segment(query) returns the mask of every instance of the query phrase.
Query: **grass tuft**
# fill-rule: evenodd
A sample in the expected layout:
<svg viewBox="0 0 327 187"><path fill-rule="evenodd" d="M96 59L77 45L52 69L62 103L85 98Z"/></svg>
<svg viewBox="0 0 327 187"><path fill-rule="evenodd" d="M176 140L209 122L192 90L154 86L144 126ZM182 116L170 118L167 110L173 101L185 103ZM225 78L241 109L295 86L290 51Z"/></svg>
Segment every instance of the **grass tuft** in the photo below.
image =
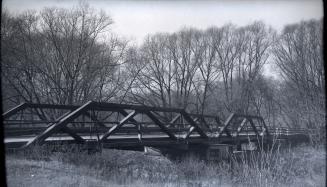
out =
<svg viewBox="0 0 327 187"><path fill-rule="evenodd" d="M122 185L133 186L325 186L326 164L325 160L326 156L326 152L323 146L315 146L303 145L293 148L292 147L281 149L278 147L272 151L262 152L244 152L238 155L233 155L231 161L211 162L206 162L196 157L191 156L180 161L171 161L164 157L158 156L150 156L141 152L114 150L108 150L104 149L102 153L92 154L87 154L87 152L82 152L76 147L68 146L59 152L53 152L54 147L48 146L35 147L27 151L15 152L6 154L7 177L9 186L112 186L118 186Z"/></svg>

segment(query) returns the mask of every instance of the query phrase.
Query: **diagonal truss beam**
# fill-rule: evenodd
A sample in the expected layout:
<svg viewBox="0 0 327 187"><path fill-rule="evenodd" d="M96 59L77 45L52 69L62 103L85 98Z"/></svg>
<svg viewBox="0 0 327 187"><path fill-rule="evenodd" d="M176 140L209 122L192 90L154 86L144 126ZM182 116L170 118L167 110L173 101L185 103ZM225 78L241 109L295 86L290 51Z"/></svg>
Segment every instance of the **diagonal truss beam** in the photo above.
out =
<svg viewBox="0 0 327 187"><path fill-rule="evenodd" d="M168 125L171 126L177 122L181 117L181 114L177 114L169 123Z"/></svg>
<svg viewBox="0 0 327 187"><path fill-rule="evenodd" d="M248 119L244 118L240 125L237 129L236 136L238 136L241 131L246 123L248 121L246 120Z"/></svg>
<svg viewBox="0 0 327 187"><path fill-rule="evenodd" d="M231 137L232 137L230 132L229 132L227 128L230 124L230 123L235 116L235 115L236 114L232 113L225 122L224 125L220 131L219 130L218 137L220 137L224 131L225 132L226 132L227 135Z"/></svg>
<svg viewBox="0 0 327 187"><path fill-rule="evenodd" d="M145 112L145 114L156 124L162 129L162 131L166 133L171 139L176 140L177 140L176 136L172 133L169 130L164 124L160 121L149 111Z"/></svg>
<svg viewBox="0 0 327 187"><path fill-rule="evenodd" d="M185 139L189 138L190 135L194 132L195 128L194 126L191 126L184 138Z"/></svg>
<svg viewBox="0 0 327 187"><path fill-rule="evenodd" d="M103 122L99 121L96 117L92 115L88 112L84 112L85 116L86 116L96 123L97 124L101 126L102 127L108 128ZM118 112L124 116L124 117L128 116L128 114L125 110L121 109L117 110L117 112ZM130 122L135 123L139 123L133 118L129 119Z"/></svg>
<svg viewBox="0 0 327 187"><path fill-rule="evenodd" d="M80 136L77 134L71 129L66 126L63 126L61 130L66 133L68 134L72 137L78 142L83 143L84 141L84 139Z"/></svg>
<svg viewBox="0 0 327 187"><path fill-rule="evenodd" d="M240 142L239 133L240 133L247 122L247 120L248 119L244 118L241 123L237 129L236 134L234 138L235 138L234 141L237 147L237 151L238 149L240 152L241 148L242 150Z"/></svg>
<svg viewBox="0 0 327 187"><path fill-rule="evenodd" d="M218 137L223 136L224 132L229 137L233 138L235 134L235 129L230 130L229 127L234 124L233 119L237 118L241 120L235 121L238 126L236 132L237 137L247 123L250 123L252 128L256 135L262 136L266 133L269 137L268 129L262 117L260 116L255 116L239 114L231 114L223 124L216 116L212 116L197 114L193 114L187 113L184 109L155 107L109 103L102 103L90 101L84 105L65 105L43 104L23 103L2 114L4 119L10 121L8 118L19 113L19 111L25 110L26 108L37 109L55 109L70 110L70 112L60 117L49 125L46 130L29 142L28 145L37 142L41 144L54 133L61 131L67 133L78 142L84 142L85 140L74 132L74 130L66 126L80 116L84 115L91 119L92 123L95 123L104 127L106 127L106 132L100 139L104 140L121 128L124 124L129 123L136 126L140 141L142 138L142 123L134 119L138 113L146 114L151 120L149 123L159 126L159 128L156 127L155 131L166 133L170 139L177 140L176 136L172 130L167 127L177 123L181 119L185 120L190 125L188 129L183 129L183 133L186 131L185 139L189 138L193 132L197 132L201 138L208 138L207 131L212 130L208 119L214 119L215 123L219 128ZM111 128L106 126L104 121L97 116L93 115L91 110L98 111L106 111L117 112L125 117ZM161 112L167 112L177 114L171 121L163 119L160 116ZM255 122L258 121L259 128ZM130 114L129 111L133 111Z"/></svg>
<svg viewBox="0 0 327 187"><path fill-rule="evenodd" d="M100 141L103 141L108 137L115 132L122 126L133 118L137 113L135 110L134 111L128 114L125 118L120 121L120 123L110 128L100 139Z"/></svg>
<svg viewBox="0 0 327 187"><path fill-rule="evenodd" d="M222 126L222 123L219 117L217 116L218 117L214 117L215 123L216 121L218 128L221 124Z"/></svg>
<svg viewBox="0 0 327 187"><path fill-rule="evenodd" d="M38 141L41 143L41 142L46 139L44 139L41 141L42 138L40 138L37 140L35 140L38 136L40 136L39 134L36 138L35 136L35 139L30 140L24 147L27 147L37 142ZM56 119L55 121L59 121L60 120L69 114L71 112L67 112L65 113ZM50 123L47 125L47 129L48 128L54 125L56 123Z"/></svg>
<svg viewBox="0 0 327 187"><path fill-rule="evenodd" d="M260 118L260 122L261 120L263 127L264 125L264 130L262 132L262 136L265 131L268 137L269 136L270 136L269 130L268 129L263 118L261 116Z"/></svg>
<svg viewBox="0 0 327 187"><path fill-rule="evenodd" d="M211 131L212 131L210 127L207 123L204 117L200 117L200 121L204 124L204 126L210 130Z"/></svg>
<svg viewBox="0 0 327 187"><path fill-rule="evenodd" d="M6 119L12 116L13 115L14 115L18 112L25 109L25 107L26 109L28 104L27 103L23 103L15 107L4 113L3 113L2 117L4 118L2 119Z"/></svg>
<svg viewBox="0 0 327 187"><path fill-rule="evenodd" d="M142 141L142 125L135 120L134 117L135 116L133 116L129 118L129 121L133 123L135 126L137 130L138 134L138 139L141 143ZM128 115L128 114L125 110L121 109L122 110L117 111L125 117L129 116Z"/></svg>
<svg viewBox="0 0 327 187"><path fill-rule="evenodd" d="M129 115L128 112L124 111L126 110L121 109L117 111L125 117L127 117ZM130 118L129 117L129 121L136 124L137 123L139 123L133 118L134 116Z"/></svg>
<svg viewBox="0 0 327 187"><path fill-rule="evenodd" d="M168 120L166 116L162 115L157 111L154 111L150 110L154 116L160 120L161 121L165 122L165 124Z"/></svg>
<svg viewBox="0 0 327 187"><path fill-rule="evenodd" d="M63 126L61 130L62 131L65 133L69 134L72 138L73 137L76 141L81 143L84 142L84 139L78 135L72 130L66 126ZM64 117L71 113L71 111L70 111L68 112L67 112L61 116L57 119L54 121L58 121ZM51 123L53 124L49 124L48 127L49 127L55 124L56 123Z"/></svg>
<svg viewBox="0 0 327 187"><path fill-rule="evenodd" d="M199 133L201 137L206 138L208 138L207 134L202 130L190 116L184 111L181 112L181 113L184 118L191 126L195 127L195 129L193 130L195 130Z"/></svg>
<svg viewBox="0 0 327 187"><path fill-rule="evenodd" d="M219 117L214 117L214 121L216 122L216 128L219 129L222 125L223 127L223 125Z"/></svg>
<svg viewBox="0 0 327 187"><path fill-rule="evenodd" d="M47 138L53 134L54 133L60 130L63 130L67 132L75 138L76 138L80 141L84 142L84 139L76 134L72 134L72 131L68 130L68 129L66 126L66 125L80 115L89 108L92 103L92 101L90 101L88 102L62 118L63 119L59 119L59 122L54 124L49 127L43 132L34 138L29 142L25 145L28 146L35 143L37 143L42 144L46 138Z"/></svg>
<svg viewBox="0 0 327 187"><path fill-rule="evenodd" d="M256 127L255 126L255 125L252 119L250 118L248 118L249 121L252 128L257 136L261 136L260 135Z"/></svg>

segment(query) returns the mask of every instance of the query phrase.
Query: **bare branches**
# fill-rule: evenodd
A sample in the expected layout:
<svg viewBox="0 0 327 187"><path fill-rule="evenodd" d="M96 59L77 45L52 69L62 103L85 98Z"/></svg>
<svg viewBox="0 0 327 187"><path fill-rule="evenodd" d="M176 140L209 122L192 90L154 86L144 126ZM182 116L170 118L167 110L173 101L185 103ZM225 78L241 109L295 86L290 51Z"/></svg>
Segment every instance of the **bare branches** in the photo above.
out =
<svg viewBox="0 0 327 187"><path fill-rule="evenodd" d="M46 8L41 13L31 12L27 12L16 17L11 17L8 15L3 17L8 24L1 26L3 35L2 44L5 49L3 57L3 67L6 69L5 76L10 79L9 86L15 89L21 95L30 95L22 97L31 102L41 102L65 104L75 104L82 103L91 99L97 100L106 99L118 88L115 84L115 81L120 81L116 76L117 65L122 63L126 49L127 42L123 41L112 35L111 40L104 40L103 35L108 29L113 22L112 19L102 12L98 13L86 5L82 5L74 9L68 10L69 9Z"/></svg>
<svg viewBox="0 0 327 187"><path fill-rule="evenodd" d="M224 118L224 113L237 112L263 115L269 122L276 124L287 115L290 120L286 124L296 124L304 117L308 124L322 124L323 119L325 95L324 91L325 77L323 69L321 33L322 29L321 23L314 20L286 26L280 35L260 21L241 27L230 24L218 28L214 27L204 30L186 28L174 33L159 33L148 36L140 47L135 47L110 32L113 20L103 12L98 12L83 4L78 7L70 10L64 9L48 8L39 13L30 11L15 17L6 12L2 13L1 37L3 88L7 88L4 97L9 101L21 101L54 103L59 104L80 104L89 100L121 102L183 108L193 113L219 114ZM267 78L263 73L263 69L268 60L277 64L284 80L277 81ZM171 120L173 116L164 116L165 120Z"/></svg>
<svg viewBox="0 0 327 187"><path fill-rule="evenodd" d="M284 90L288 91L289 95L285 95L283 99L284 105L284 111L293 124L301 124L300 121L304 121L307 126L320 126L325 123L322 114L325 113L325 95L324 91L325 79L322 55L322 25L321 21L311 20L309 21L303 22L286 26L275 45L273 51L276 63L280 70L284 78L285 84ZM294 104L290 104L291 101Z"/></svg>

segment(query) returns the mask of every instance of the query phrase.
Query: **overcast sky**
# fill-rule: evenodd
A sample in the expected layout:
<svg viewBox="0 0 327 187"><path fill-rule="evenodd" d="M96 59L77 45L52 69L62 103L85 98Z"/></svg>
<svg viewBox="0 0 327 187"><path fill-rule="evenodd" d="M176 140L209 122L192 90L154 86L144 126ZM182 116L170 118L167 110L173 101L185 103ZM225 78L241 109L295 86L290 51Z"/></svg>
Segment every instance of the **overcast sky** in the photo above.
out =
<svg viewBox="0 0 327 187"><path fill-rule="evenodd" d="M103 10L111 16L115 22L112 29L121 36L126 37L140 43L147 34L159 32L173 32L178 30L185 26L191 26L202 29L205 29L212 25L221 26L227 23L232 23L238 25L245 25L256 20L260 20L280 31L285 24L292 23L313 18L321 18L323 15L323 9L322 0L228 0L213 0L201 1L181 0L177 1L133 0L110 1L106 0L89 0L88 2L92 7ZM39 10L46 6L50 7L54 6L63 7L72 7L78 5L78 0L30 0L26 1L18 0L3 0L3 6L13 12L18 12L30 9L35 9Z"/></svg>
<svg viewBox="0 0 327 187"><path fill-rule="evenodd" d="M241 26L248 24L256 20L260 20L280 31L285 24L293 23L314 18L319 19L323 17L323 7L322 0L201 0L180 0L176 1L168 0L164 1L156 0L122 0L118 1L100 0L88 0L89 5L96 9L101 9L108 13L113 19L115 23L112 27L112 31L130 40L140 44L146 35L158 32L172 32L177 31L182 28L190 26L201 29L205 29L211 26L221 26L228 23L232 23ZM18 0L3 0L3 6L12 12L20 12L29 9L41 10L45 7L72 7L78 5L78 0L30 0L26 1Z"/></svg>

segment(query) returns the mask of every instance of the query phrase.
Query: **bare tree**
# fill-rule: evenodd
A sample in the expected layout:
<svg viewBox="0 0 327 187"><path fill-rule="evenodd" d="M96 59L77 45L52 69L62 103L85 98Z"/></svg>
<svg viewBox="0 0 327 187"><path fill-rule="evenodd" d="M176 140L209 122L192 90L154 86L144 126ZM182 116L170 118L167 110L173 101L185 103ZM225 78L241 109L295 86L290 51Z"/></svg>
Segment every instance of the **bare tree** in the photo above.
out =
<svg viewBox="0 0 327 187"><path fill-rule="evenodd" d="M216 66L221 71L224 88L225 98L225 106L229 112L235 109L232 108L233 98L233 94L235 94L233 90L233 76L236 66L237 58L240 53L241 48L242 44L236 37L236 28L232 25L227 25L219 29L216 29L214 33L214 41L215 49L217 53L217 58L218 58Z"/></svg>
<svg viewBox="0 0 327 187"><path fill-rule="evenodd" d="M274 54L276 63L280 70L285 82L284 93L287 93L281 102L284 106L284 115L288 116L288 119L292 121L292 125L295 126L304 125L310 128L317 126L323 126L325 123L325 107L324 103L325 99L325 77L323 65L322 50L322 25L321 21L313 20L308 21L303 21L297 24L287 25L281 34L274 48Z"/></svg>
<svg viewBox="0 0 327 187"><path fill-rule="evenodd" d="M110 17L102 12L97 12L84 4L72 9L45 8L42 12L29 11L14 17L6 11L2 12L1 25L2 79L3 101L8 105L24 101L42 103L69 104L81 104L88 100L125 102L167 107L182 107L192 112L218 114L224 117L231 112L248 113L262 115L271 123L278 124L278 120L283 117L290 126L304 123L307 127L322 126L324 122L325 106L324 107L325 96L324 89L325 79L322 56L322 22L314 20L286 26L280 35L260 21L243 27L237 27L231 24L219 28L213 27L204 31L191 28L185 28L172 34L160 33L148 36L140 47L130 46L123 40L112 34L109 30L113 22ZM284 79L279 82L269 79L263 75L263 67L269 59L275 60ZM164 116L168 121L173 116Z"/></svg>
<svg viewBox="0 0 327 187"><path fill-rule="evenodd" d="M248 113L248 112L260 114L260 109L253 106L255 102L255 97L253 92L257 89L254 83L259 78L262 73L263 67L269 57L270 47L272 46L274 34L273 30L268 28L261 22L254 22L254 23L243 28L240 28L239 33L238 33L243 45L240 53L238 59L238 83L241 88L240 98L241 110L244 113Z"/></svg>
<svg viewBox="0 0 327 187"><path fill-rule="evenodd" d="M203 113L209 113L208 100L212 94L215 83L218 79L220 75L220 69L216 67L219 62L217 62L216 42L218 41L215 40L216 32L215 28L210 28L205 32L201 34L201 36L195 39L195 45L199 47L196 54L196 58L198 66L198 72L196 78L197 83L193 86L195 91L200 105L197 109L197 113L205 114Z"/></svg>
<svg viewBox="0 0 327 187"><path fill-rule="evenodd" d="M255 102L254 93L257 88L255 82L262 73L263 67L270 54L269 47L272 45L274 33L272 29L268 29L262 22L254 22L253 24L243 27L238 28L230 24L218 29L219 28L212 28L212 34L214 37L214 48L216 52L217 59L215 61L217 70L221 73L223 86L224 98L219 101L224 103L224 105L228 112L237 111L243 113L256 113L260 114L259 108L254 106Z"/></svg>
<svg viewBox="0 0 327 187"><path fill-rule="evenodd" d="M166 34L158 34L148 37L141 49L141 55L140 60L146 64L141 72L137 82L135 82L140 88L133 94L141 103L147 100L148 104L169 107L173 106L186 108L190 103L188 99L194 89L193 84L193 80L198 68L198 60L194 50L196 50L192 38L199 33L198 31L190 29L192 30L184 30L178 33L170 35ZM150 93L152 97L148 97ZM147 97L143 99L139 97Z"/></svg>
<svg viewBox="0 0 327 187"><path fill-rule="evenodd" d="M39 14L35 12L27 12L16 17L6 17L11 23L9 28L2 24L2 32L9 32L2 39L2 44L6 51L3 51L3 77L9 87L14 89L24 101L42 103L79 104L91 99L106 101L115 96L116 90L119 88L117 84L120 80L116 70L119 64L123 63L123 59L126 51L127 43L112 35L108 39L104 40L104 33L108 34L108 29L113 22L110 17L101 12L99 13L85 5L80 5L78 8L69 10L68 9L46 8Z"/></svg>

